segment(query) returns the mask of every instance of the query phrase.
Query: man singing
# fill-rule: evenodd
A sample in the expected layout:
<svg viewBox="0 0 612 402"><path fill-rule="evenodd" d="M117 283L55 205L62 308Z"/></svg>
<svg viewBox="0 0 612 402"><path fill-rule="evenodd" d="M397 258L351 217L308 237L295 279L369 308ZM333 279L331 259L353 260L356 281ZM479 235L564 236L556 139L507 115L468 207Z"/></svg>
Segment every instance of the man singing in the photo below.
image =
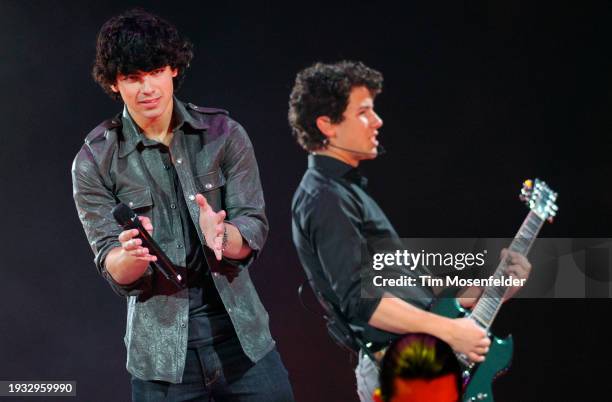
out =
<svg viewBox="0 0 612 402"><path fill-rule="evenodd" d="M258 169L251 143L244 129L223 110L206 108L180 102L173 94L180 86L193 55L191 43L181 37L174 25L137 8L112 18L103 25L98 35L93 77L110 96L124 103L123 112L99 125L88 134L74 161L72 171L74 197L79 216L94 254L96 267L118 294L126 297L128 306L125 342L127 349L127 369L132 376L132 400L137 401L213 400L218 401L293 401L292 390L268 327L268 314L262 305L251 281L248 268L264 245L268 230ZM186 280L185 287L177 287L151 266L158 259L144 246L135 229L122 231L110 212L120 201L135 210L144 227L153 237Z"/></svg>
<svg viewBox="0 0 612 402"><path fill-rule="evenodd" d="M381 349L400 334L418 332L432 335L445 341L456 351L464 354L473 361L482 362L491 342L485 331L468 318L450 319L425 311L430 306L433 295L427 288L409 300L394 297L360 298L360 271L363 247L370 238L398 238L397 233L381 209L367 191L366 182L357 169L362 160L376 159L378 152L378 137L383 121L374 110L374 98L381 92L383 78L381 74L359 62L345 61L333 64L318 63L298 73L289 101L289 121L297 141L308 153L308 167L294 196L292 205L293 239L301 262L312 285L327 303L338 309L364 343L372 344L371 351ZM378 383L378 374L374 363L362 353L356 372L359 398L369 402ZM528 276L530 265L520 254L512 254L512 264L507 271L518 278ZM479 289L470 289L463 302L465 306L473 305Z"/></svg>

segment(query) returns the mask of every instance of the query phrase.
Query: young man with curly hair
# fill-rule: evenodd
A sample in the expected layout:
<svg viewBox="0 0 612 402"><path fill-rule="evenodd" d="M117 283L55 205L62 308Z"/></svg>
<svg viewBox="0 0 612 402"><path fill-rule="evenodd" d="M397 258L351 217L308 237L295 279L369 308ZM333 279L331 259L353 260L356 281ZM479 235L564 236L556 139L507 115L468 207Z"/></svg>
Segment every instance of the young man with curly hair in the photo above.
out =
<svg viewBox="0 0 612 402"><path fill-rule="evenodd" d="M372 352L381 350L400 334L415 332L430 334L444 340L456 351L464 354L473 361L483 361L490 343L485 331L468 318L450 319L427 312L434 295L429 289L418 289L407 299L396 297L361 298L360 273L363 249L369 239L397 239L398 235L384 213L367 191L365 178L361 176L358 167L362 161L374 159L378 156L378 137L383 121L374 109L374 100L382 89L383 75L359 62L345 61L333 64L318 63L298 73L289 101L289 122L295 139L308 153L308 167L294 195L292 206L293 238L300 260L313 287L332 311L338 311L344 321ZM370 401L379 380L375 363L365 353L361 353L356 372L358 393L361 401ZM524 257L517 254L512 256L512 272L519 277L526 277L531 267ZM471 289L463 301L465 306L471 305L479 293L477 289Z"/></svg>
<svg viewBox="0 0 612 402"><path fill-rule="evenodd" d="M127 349L127 369L132 376L132 397L134 401L189 400L244 401L293 401L292 390L268 327L268 316L250 279L248 267L263 247L268 230L258 169L251 143L244 129L223 110L201 107L179 101L175 96L193 56L191 43L180 36L173 25L143 10L134 9L112 18L103 25L98 35L93 77L107 93L124 103L123 112L99 125L88 134L73 163L73 191L78 213L95 256L95 265L114 290L127 299L128 308L125 341ZM119 201L130 206L185 280L184 287L176 286L152 267L157 259L143 243L136 230L121 230L110 212Z"/></svg>

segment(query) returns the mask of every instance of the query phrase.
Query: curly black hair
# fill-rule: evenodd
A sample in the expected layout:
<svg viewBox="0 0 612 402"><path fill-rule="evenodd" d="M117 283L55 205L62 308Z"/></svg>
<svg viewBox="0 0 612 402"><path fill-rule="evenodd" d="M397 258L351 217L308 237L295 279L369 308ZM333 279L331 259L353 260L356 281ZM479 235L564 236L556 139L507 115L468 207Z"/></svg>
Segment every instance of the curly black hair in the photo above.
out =
<svg viewBox="0 0 612 402"><path fill-rule="evenodd" d="M96 56L92 72L94 80L114 99L120 99L120 95L112 91L111 85L115 84L118 74L127 75L140 71L150 71L168 65L172 68L178 68L178 75L173 79L175 91L179 89L193 56L193 46L190 41L180 36L175 26L160 18L140 8L134 8L111 18L103 25L97 37Z"/></svg>
<svg viewBox="0 0 612 402"><path fill-rule="evenodd" d="M417 333L412 333L396 340L388 349L381 363L380 380L380 388L382 401L390 401L395 393L394 384L394 378L411 379L435 379L447 374L455 374L457 391L460 395L462 391L462 379L460 365L449 345L437 338L427 334Z"/></svg>
<svg viewBox="0 0 612 402"><path fill-rule="evenodd" d="M347 107L351 90L356 87L364 86L369 90L373 97L380 93L382 89L383 77L381 73L368 67L361 62L349 61L342 61L332 64L317 63L303 70L298 73L290 96L288 117L292 132L298 143L307 151L315 151L326 147L324 134L320 132L316 124L316 119L321 116L328 116L334 125L343 121L343 114Z"/></svg>

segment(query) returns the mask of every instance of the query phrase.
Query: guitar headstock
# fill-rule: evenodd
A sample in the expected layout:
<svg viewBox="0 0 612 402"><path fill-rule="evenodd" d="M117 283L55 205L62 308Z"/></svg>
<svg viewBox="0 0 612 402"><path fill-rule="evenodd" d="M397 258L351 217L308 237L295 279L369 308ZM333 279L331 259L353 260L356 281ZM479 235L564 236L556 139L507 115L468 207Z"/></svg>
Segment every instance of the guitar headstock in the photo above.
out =
<svg viewBox="0 0 612 402"><path fill-rule="evenodd" d="M536 178L535 181L529 180L525 180L519 197L529 208L543 220L547 220L552 223L553 220L556 215L558 208L555 203L558 194L550 189L546 183Z"/></svg>

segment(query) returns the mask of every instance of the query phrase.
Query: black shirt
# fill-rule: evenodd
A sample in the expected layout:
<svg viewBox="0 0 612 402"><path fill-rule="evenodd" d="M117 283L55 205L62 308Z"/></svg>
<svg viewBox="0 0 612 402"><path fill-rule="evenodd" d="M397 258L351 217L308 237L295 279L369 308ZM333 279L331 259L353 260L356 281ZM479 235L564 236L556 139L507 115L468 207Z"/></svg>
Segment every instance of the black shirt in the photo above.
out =
<svg viewBox="0 0 612 402"><path fill-rule="evenodd" d="M382 210L366 191L367 181L358 170L334 158L321 155L309 155L308 167L294 196L292 206L293 240L301 262L311 283L327 301L338 307L353 329L358 331L367 342L384 343L394 339L396 335L369 326L368 321L380 302L380 297L361 297L361 280L362 250L367 249L367 239L398 238L397 233ZM426 307L424 298L421 307Z"/></svg>

